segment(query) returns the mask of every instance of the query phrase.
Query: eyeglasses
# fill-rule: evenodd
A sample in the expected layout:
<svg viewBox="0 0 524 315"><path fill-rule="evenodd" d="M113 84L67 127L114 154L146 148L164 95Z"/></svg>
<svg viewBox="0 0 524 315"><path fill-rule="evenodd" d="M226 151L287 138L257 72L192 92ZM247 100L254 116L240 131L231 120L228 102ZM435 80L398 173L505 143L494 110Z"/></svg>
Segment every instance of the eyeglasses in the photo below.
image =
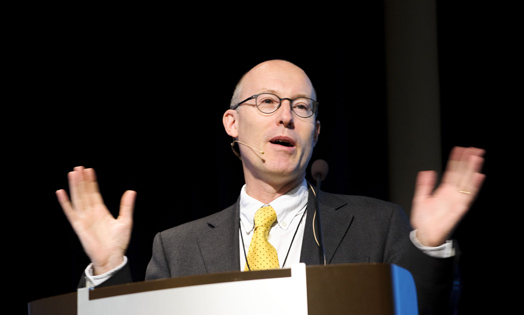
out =
<svg viewBox="0 0 524 315"><path fill-rule="evenodd" d="M281 105L283 100L288 100L291 104L291 110L298 116L303 118L307 118L317 113L319 104L318 102L310 98L304 97L298 97L293 99L287 98L281 98L275 94L269 93L263 93L254 95L246 99L230 108L234 110L248 101L254 99L256 104L244 104L247 105L256 106L259 111L265 114L271 114L278 110Z"/></svg>

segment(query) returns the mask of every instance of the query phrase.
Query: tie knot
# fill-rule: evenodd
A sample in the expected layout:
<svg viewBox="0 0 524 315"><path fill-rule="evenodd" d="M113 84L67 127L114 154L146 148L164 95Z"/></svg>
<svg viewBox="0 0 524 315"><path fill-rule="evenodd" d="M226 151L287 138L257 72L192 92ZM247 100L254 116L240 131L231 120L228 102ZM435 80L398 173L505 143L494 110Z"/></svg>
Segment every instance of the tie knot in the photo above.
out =
<svg viewBox="0 0 524 315"><path fill-rule="evenodd" d="M276 221L277 217L275 210L270 206L265 206L261 208L255 213L255 219L254 217L255 224L255 228L262 227L266 227L264 228L269 229L274 222Z"/></svg>

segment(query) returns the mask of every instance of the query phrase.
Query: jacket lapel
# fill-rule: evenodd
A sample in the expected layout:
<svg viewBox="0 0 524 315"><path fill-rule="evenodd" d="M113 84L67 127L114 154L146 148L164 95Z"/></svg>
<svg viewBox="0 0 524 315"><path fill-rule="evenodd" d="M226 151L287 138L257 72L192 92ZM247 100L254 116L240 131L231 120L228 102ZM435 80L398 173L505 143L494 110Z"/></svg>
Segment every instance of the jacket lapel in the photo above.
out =
<svg viewBox="0 0 524 315"><path fill-rule="evenodd" d="M320 190L319 195L319 204L322 223L322 228L326 257L326 262L329 264L352 223L353 216L349 211L347 204L344 200L338 198L334 195L324 193ZM315 239L319 240L317 222L315 217L314 230L313 232L313 219L315 216L315 197L312 189L310 186L307 210L307 219L304 234L301 255L301 262L311 265L323 264L323 260L321 250Z"/></svg>
<svg viewBox="0 0 524 315"><path fill-rule="evenodd" d="M239 204L238 200L235 204L228 208L208 218L207 222L208 228L207 232L203 233L197 240L201 255L208 273L212 273L234 271L240 271L239 250Z"/></svg>
<svg viewBox="0 0 524 315"><path fill-rule="evenodd" d="M199 236L197 240L201 255L208 273L235 271L240 271L239 250L239 199L234 205L208 218L207 223L207 231ZM349 211L346 201L320 191L319 200L322 223L322 228L327 263L329 264L351 225L353 215ZM300 261L310 265L316 265L323 264L321 251L315 239L313 228L313 219L315 215L315 197L310 186L307 209L307 217L302 246ZM315 221L315 234L319 232Z"/></svg>

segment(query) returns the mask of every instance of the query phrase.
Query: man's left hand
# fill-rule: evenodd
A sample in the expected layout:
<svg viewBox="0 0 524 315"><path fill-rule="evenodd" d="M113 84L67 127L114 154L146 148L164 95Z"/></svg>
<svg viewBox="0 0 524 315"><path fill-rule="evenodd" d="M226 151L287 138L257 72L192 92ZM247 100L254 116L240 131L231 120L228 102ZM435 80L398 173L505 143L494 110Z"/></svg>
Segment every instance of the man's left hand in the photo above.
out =
<svg viewBox="0 0 524 315"><path fill-rule="evenodd" d="M452 151L440 185L434 190L437 174L433 171L420 171L417 177L411 215L411 225L417 230L416 237L422 245L432 247L440 246L447 240L462 217L466 214L477 195L486 176L480 173L484 160L483 156L485 151L483 149L455 147Z"/></svg>

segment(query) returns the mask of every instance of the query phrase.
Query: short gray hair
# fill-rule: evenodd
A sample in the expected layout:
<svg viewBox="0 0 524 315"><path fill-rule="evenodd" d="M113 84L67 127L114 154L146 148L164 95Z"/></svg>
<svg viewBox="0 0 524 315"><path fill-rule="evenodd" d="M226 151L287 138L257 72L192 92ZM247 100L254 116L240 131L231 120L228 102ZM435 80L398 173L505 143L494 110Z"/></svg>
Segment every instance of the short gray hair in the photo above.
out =
<svg viewBox="0 0 524 315"><path fill-rule="evenodd" d="M242 91L242 85L244 78L245 77L247 73L243 75L239 81L236 86L231 100L230 107L231 108L233 107L241 101L240 99Z"/></svg>

